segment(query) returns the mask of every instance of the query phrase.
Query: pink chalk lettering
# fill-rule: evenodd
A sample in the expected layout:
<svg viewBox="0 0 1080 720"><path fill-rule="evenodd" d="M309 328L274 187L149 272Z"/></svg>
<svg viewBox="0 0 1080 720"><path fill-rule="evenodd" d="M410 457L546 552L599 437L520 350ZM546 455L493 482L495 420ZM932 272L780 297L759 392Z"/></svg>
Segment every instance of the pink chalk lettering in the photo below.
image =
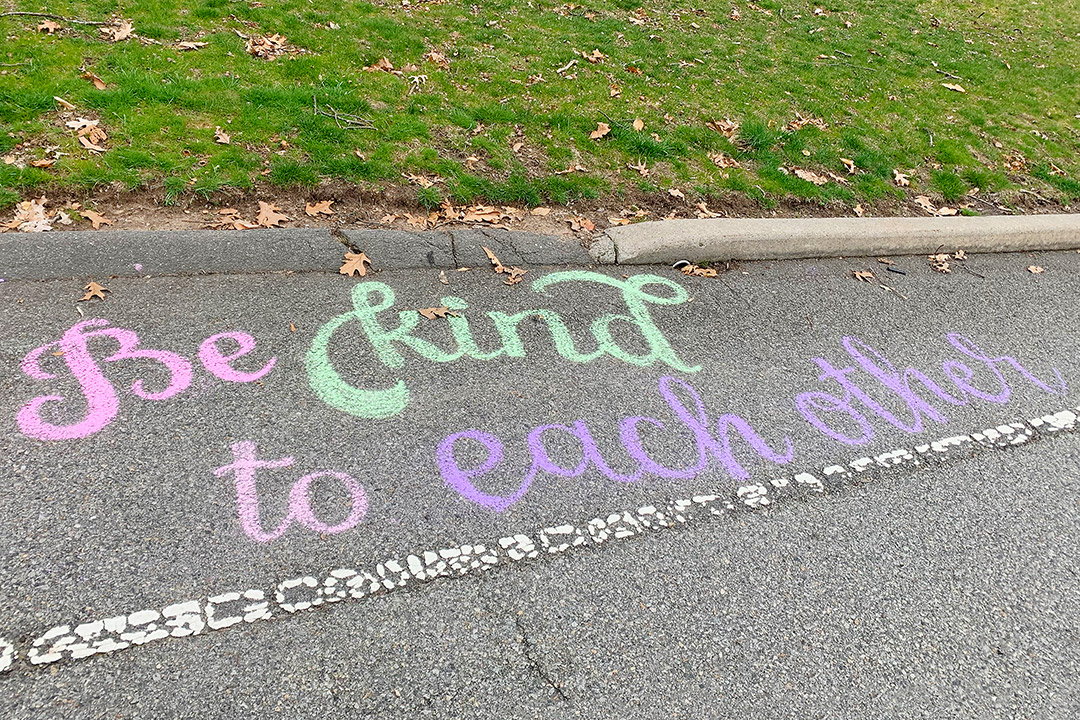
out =
<svg viewBox="0 0 1080 720"><path fill-rule="evenodd" d="M231 382L252 382L260 379L272 370L276 362L277 357L271 357L261 369L253 372L242 372L232 367L231 363L255 349L256 339L245 332L224 332L207 338L200 346L198 353L199 360L208 371L220 379ZM234 342L240 347L232 354L223 354L219 344L224 340Z"/></svg>
<svg viewBox="0 0 1080 720"><path fill-rule="evenodd" d="M167 351L138 349L139 339L134 332L120 328L108 328L108 320L98 318L79 322L67 330L60 340L34 349L24 359L21 366L24 373L37 380L55 379L55 375L40 368L40 359L44 352L55 347L80 387L86 403L86 415L82 420L68 425L53 424L42 418L42 407L49 403L64 403L68 400L58 394L35 397L17 412L17 426L25 435L43 440L59 440L83 438L98 432L114 420L118 411L118 401L114 389L89 351L88 339L92 337L108 337L118 342L119 348L101 362L110 362L128 359L150 359L161 363L169 372L169 383L162 391L148 392L141 379L134 381L130 390L138 396L150 400L166 399L184 391L191 384L191 363L181 356Z"/></svg>
<svg viewBox="0 0 1080 720"><path fill-rule="evenodd" d="M366 514L368 507L368 499L361 484L346 473L334 471L320 471L306 475L294 483L289 495L289 508L285 517L274 530L265 531L262 524L256 478L256 470L291 467L294 463L294 457L283 457L276 460L261 460L257 458L257 448L255 442L243 441L231 445L233 463L214 469L213 474L217 477L223 477L232 473L236 490L238 514L242 530L250 538L261 543L267 543L283 535L295 521L313 530L325 534L336 534L354 528ZM312 483L323 477L332 477L340 481L350 493L351 507L350 513L342 522L331 526L318 519L311 507L308 493Z"/></svg>

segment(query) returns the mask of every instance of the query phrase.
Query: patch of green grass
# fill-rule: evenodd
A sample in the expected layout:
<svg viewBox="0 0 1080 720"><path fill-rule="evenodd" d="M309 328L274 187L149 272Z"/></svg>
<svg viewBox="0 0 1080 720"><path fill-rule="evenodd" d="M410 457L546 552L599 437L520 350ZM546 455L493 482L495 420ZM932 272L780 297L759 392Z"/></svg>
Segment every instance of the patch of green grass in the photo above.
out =
<svg viewBox="0 0 1080 720"><path fill-rule="evenodd" d="M403 170L440 176L439 191L417 193L417 202L428 207L444 194L455 202L559 203L606 194L664 193L670 188L743 194L765 205L789 198L855 203L904 194L892 181L894 169L912 174L912 189L933 190L952 203L974 187L992 192L1028 185L1070 201L1080 198L1080 138L1076 124L1080 78L1080 16L1065 3L917 0L907 3L854 0L822 10L765 0L739 5L741 20L731 20L731 2L704 0L691 7L675 0L597 0L586 7L495 0L471 10L460 3L334 2L327 0L282 0L257 6L225 0L182 0L118 6L115 0L55 0L48 11L89 20L129 16L139 37L155 42L104 42L94 26L68 26L55 35L34 32L38 18L0 18L5 44L0 89L0 153L14 161L0 166L0 200L51 188L162 187L166 203L229 188L308 186L331 180L373 187L404 183ZM89 154L63 122L81 115L98 120L109 134L104 155ZM250 56L237 32L250 36L281 33L293 51L270 61ZM795 167L845 178L819 186L794 176ZM706 125L725 117L742 124L731 140ZM1020 177L1005 169L1008 155L1020 153L1033 170ZM718 151L737 158L745 169L718 169L708 156ZM48 170L28 167L49 148L65 154ZM822 119L827 129L790 127L797 117ZM198 51L180 52L175 45L183 39L208 43ZM364 70L385 56L398 73ZM350 128L345 114L371 121L371 129ZM108 85L100 91L81 77L88 70ZM12 0L13 9L41 11L32 0ZM601 121L612 127L599 141L588 137ZM651 171L647 180L626 166L645 162ZM228 145L214 142L215 126L232 136ZM75 104L74 112L58 109L54 95ZM431 61L432 49L448 58L448 68ZM605 56L594 64L581 55L596 49ZM859 171L849 176L840 158L853 160ZM961 84L965 94L942 88L942 82ZM587 172L561 172L577 164Z"/></svg>

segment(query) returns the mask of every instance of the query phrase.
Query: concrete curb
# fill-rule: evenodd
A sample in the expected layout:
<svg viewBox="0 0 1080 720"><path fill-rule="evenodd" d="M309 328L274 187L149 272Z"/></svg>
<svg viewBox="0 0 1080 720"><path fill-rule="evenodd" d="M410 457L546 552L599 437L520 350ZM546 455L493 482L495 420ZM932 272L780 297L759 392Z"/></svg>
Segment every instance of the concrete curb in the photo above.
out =
<svg viewBox="0 0 1080 720"><path fill-rule="evenodd" d="M589 250L595 262L606 264L668 264L681 260L696 262L735 260L757 260L859 256L931 254L937 251L1002 252L1059 250L1080 248L1080 215L1053 215L976 217L773 219L715 219L658 221L611 228Z"/></svg>
<svg viewBox="0 0 1080 720"><path fill-rule="evenodd" d="M327 229L294 229L284 228L237 231L202 230L180 231L82 231L47 233L7 233L0 235L0 278L7 280L32 280L228 273L336 271L349 248L366 252L374 270L426 268L486 267L490 263L482 249L489 246L504 264L524 266L593 264L588 252L574 239L501 230L465 228L434 232L409 232L390 230L346 230L336 236Z"/></svg>
<svg viewBox="0 0 1080 720"><path fill-rule="evenodd" d="M9 280L40 280L100 277L134 277L151 275L336 270L346 249L327 229L283 229L276 230L215 231L211 230L174 231L84 231L45 233L6 233L0 236L0 277Z"/></svg>

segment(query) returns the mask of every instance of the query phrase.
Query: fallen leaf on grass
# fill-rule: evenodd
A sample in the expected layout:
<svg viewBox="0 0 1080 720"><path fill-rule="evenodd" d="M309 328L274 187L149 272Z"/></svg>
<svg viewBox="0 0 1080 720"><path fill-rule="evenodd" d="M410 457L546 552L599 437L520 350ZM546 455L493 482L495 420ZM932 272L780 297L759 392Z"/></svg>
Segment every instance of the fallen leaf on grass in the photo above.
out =
<svg viewBox="0 0 1080 720"><path fill-rule="evenodd" d="M311 217L315 217L321 214L323 215L330 216L334 214L334 212L330 207L334 201L330 200L326 200L313 203L306 203L305 210L305 214Z"/></svg>
<svg viewBox="0 0 1080 720"><path fill-rule="evenodd" d="M714 130L720 133L725 137L730 139L733 138L740 128L740 123L727 119L706 122L706 127Z"/></svg>
<svg viewBox="0 0 1080 720"><path fill-rule="evenodd" d="M87 71L81 77L89 81L99 90L104 90L107 86L103 80L93 72Z"/></svg>
<svg viewBox="0 0 1080 720"><path fill-rule="evenodd" d="M281 210L275 204L259 201L259 211L256 220L258 225L268 228L277 226L281 226L290 219L279 211Z"/></svg>
<svg viewBox="0 0 1080 720"><path fill-rule="evenodd" d="M448 316L458 317L458 313L449 310L449 308L445 306L440 306L438 307L433 307L418 309L417 312L424 317L428 319L445 318Z"/></svg>
<svg viewBox="0 0 1080 720"><path fill-rule="evenodd" d="M180 51L190 51L202 48L208 45L208 42L192 41L182 41L177 44L176 48Z"/></svg>
<svg viewBox="0 0 1080 720"><path fill-rule="evenodd" d="M110 42L120 42L128 39L133 36L133 27L130 21L125 19L117 22L113 25L99 28L100 33Z"/></svg>
<svg viewBox="0 0 1080 720"><path fill-rule="evenodd" d="M637 171L642 177L648 177L650 173L650 170L643 161L636 164L628 164L627 168Z"/></svg>
<svg viewBox="0 0 1080 720"><path fill-rule="evenodd" d="M94 230L100 229L101 225L109 225L113 224L113 220L108 218L101 214L92 210L83 209L83 210L78 211L82 217L90 221Z"/></svg>
<svg viewBox="0 0 1080 720"><path fill-rule="evenodd" d="M634 120L632 126L635 131L639 131L643 130L644 126L644 122L639 118Z"/></svg>
<svg viewBox="0 0 1080 720"><path fill-rule="evenodd" d="M854 174L858 171L854 161L850 159L841 157L840 160L845 166L849 174Z"/></svg>
<svg viewBox="0 0 1080 720"><path fill-rule="evenodd" d="M365 253L349 253L345 253L343 262L338 273L350 276L358 275L362 277L366 276L368 269L365 265L370 266L371 262Z"/></svg>
<svg viewBox="0 0 1080 720"><path fill-rule="evenodd" d="M960 93L966 93L966 90L961 86L957 84L947 83L941 83L941 86L946 89Z"/></svg>
<svg viewBox="0 0 1080 720"><path fill-rule="evenodd" d="M852 274L854 278L860 281L869 283L874 281L876 279L874 274L869 270L852 270Z"/></svg>
<svg viewBox="0 0 1080 720"><path fill-rule="evenodd" d="M797 119L789 123L787 127L790 130L797 131L809 125L823 131L828 130L828 125L820 118L803 118L800 113L796 113Z"/></svg>
<svg viewBox="0 0 1080 720"><path fill-rule="evenodd" d="M48 168L52 167L56 163L55 159L40 159L31 161L30 166L37 168Z"/></svg>
<svg viewBox="0 0 1080 720"><path fill-rule="evenodd" d="M425 60L432 63L443 69L449 68L450 63L444 54L436 50L433 49L421 57Z"/></svg>
<svg viewBox="0 0 1080 720"><path fill-rule="evenodd" d="M610 126L607 124L602 122L598 122L597 129L590 133L590 138L596 140L594 139L599 139L607 135L610 131Z"/></svg>
<svg viewBox="0 0 1080 720"><path fill-rule="evenodd" d="M491 250L485 246L482 248L491 263L493 269L496 274L505 274L509 276L503 283L507 285L514 285L520 283L528 270L515 266L506 267Z"/></svg>
<svg viewBox="0 0 1080 720"><path fill-rule="evenodd" d="M287 38L279 34L271 34L273 35L259 36L245 38L246 42L245 48L248 53L254 57L271 60L290 51Z"/></svg>
<svg viewBox="0 0 1080 720"><path fill-rule="evenodd" d="M84 288L86 292L78 301L88 301L94 298L105 300L104 292L109 292L109 290L103 286L91 280Z"/></svg>
<svg viewBox="0 0 1080 720"><path fill-rule="evenodd" d="M898 170L894 169L893 173L894 177L893 176L894 183L898 186L902 187L906 187L910 186L910 182L909 175L901 172Z"/></svg>
<svg viewBox="0 0 1080 720"><path fill-rule="evenodd" d="M581 54L588 62L596 64L597 63L601 63L607 56L602 53L597 49L595 49L590 53L582 52Z"/></svg>
<svg viewBox="0 0 1080 720"><path fill-rule="evenodd" d="M35 28L39 32L43 32L47 34L52 34L61 29L61 25L50 19L46 19Z"/></svg>
<svg viewBox="0 0 1080 720"><path fill-rule="evenodd" d="M709 153L708 156L711 161L718 167L723 169L730 168L741 168L741 164L733 158L722 153Z"/></svg>
<svg viewBox="0 0 1080 720"><path fill-rule="evenodd" d="M575 172L587 172L583 166L579 164L572 164L567 166L566 170L556 171L552 174L558 175L567 174Z"/></svg>
<svg viewBox="0 0 1080 720"><path fill-rule="evenodd" d="M75 110L75 105L58 96L53 96L53 99L56 103L69 110Z"/></svg>
<svg viewBox="0 0 1080 720"><path fill-rule="evenodd" d="M1028 271L1033 274L1042 274L1045 270L1042 266L1032 265L1027 267Z"/></svg>
<svg viewBox="0 0 1080 720"><path fill-rule="evenodd" d="M231 136L224 132L219 126L215 128L214 138L217 144L227 145L231 144Z"/></svg>
<svg viewBox="0 0 1080 720"><path fill-rule="evenodd" d="M673 188L668 190L668 194L673 197L684 200L685 202L685 196L679 189Z"/></svg>
<svg viewBox="0 0 1080 720"><path fill-rule="evenodd" d="M382 57L371 65L363 68L366 72L386 72L394 74L401 74L401 71L397 71L387 57Z"/></svg>
<svg viewBox="0 0 1080 720"><path fill-rule="evenodd" d="M795 167L797 168L792 168L793 173L799 178L812 183L812 184L820 186L828 183L829 179L826 177L809 170Z"/></svg>

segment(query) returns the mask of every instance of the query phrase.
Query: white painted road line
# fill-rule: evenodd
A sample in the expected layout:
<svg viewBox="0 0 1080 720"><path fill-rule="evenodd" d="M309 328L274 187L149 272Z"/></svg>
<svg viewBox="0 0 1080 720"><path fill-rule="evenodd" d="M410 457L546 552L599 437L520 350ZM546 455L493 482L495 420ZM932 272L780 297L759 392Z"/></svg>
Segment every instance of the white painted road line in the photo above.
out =
<svg viewBox="0 0 1080 720"><path fill-rule="evenodd" d="M614 512L579 525L561 524L533 532L423 552L379 563L369 570L338 568L323 575L283 579L273 590L257 589L221 593L202 599L174 603L159 610L147 609L82 623L58 625L36 636L24 654L15 642L0 637L0 673L12 669L18 659L25 658L31 667L82 659L168 638L198 635L236 625L280 618L326 604L362 599L444 577L472 575L498 566L629 538L650 530L678 527L694 521L763 508L782 500L818 493L840 486L854 477L961 457L985 450L999 450L1026 443L1039 436L1077 429L1078 415L1071 409L1025 421L1004 424L968 435L947 437L936 441L824 467L818 474L808 472L742 486L729 496L700 494L659 505Z"/></svg>

